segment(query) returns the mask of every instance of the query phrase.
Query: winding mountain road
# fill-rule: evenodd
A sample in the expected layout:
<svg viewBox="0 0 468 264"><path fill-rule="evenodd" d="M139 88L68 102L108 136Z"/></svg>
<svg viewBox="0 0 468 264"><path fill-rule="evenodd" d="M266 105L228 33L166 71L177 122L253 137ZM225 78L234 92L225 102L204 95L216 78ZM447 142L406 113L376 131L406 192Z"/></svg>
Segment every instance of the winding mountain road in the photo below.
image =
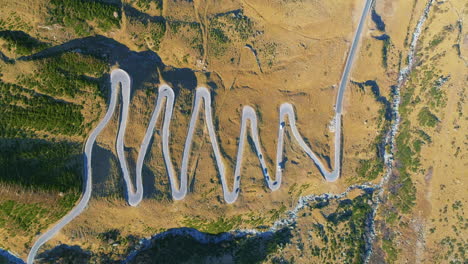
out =
<svg viewBox="0 0 468 264"><path fill-rule="evenodd" d="M365 21L373 0L366 1L345 65L337 96L335 108L335 119L334 170L328 171L324 165L305 142L297 128L294 110L292 105L288 103L282 104L279 109L278 138L274 179L269 173L261 147L258 133L257 116L254 109L247 105L243 109L236 164L232 191L228 186L224 161L218 143L212 119L211 96L210 91L203 86L196 89L195 100L183 154L179 181L176 180L175 172L170 155L169 142L170 133L169 129L174 107L174 92L170 86L164 84L160 86L155 109L153 113L138 155L136 169L136 187L134 186L130 177L124 151L124 142L130 99L131 78L125 71L118 69L111 71L111 95L109 107L104 117L90 135L86 142L84 156L84 193L78 204L54 226L41 235L33 246L28 256L27 263L32 264L40 247L49 240L84 210L89 202L92 191L92 149L97 137L106 126L115 112L118 96L119 84L121 85L122 111L117 138L117 152L126 185L126 192L128 203L132 206L137 206L141 201L143 196L142 169L144 159L153 136L156 123L164 107L164 116L162 132L162 146L163 155L170 182L173 200L182 200L187 194L188 163L191 152L192 140L203 103L206 124L208 131L221 181L225 202L230 203L235 202L239 195L243 155L247 133L250 133L259 162L261 166L265 181L269 188L274 191L280 188L282 179L282 169L284 134L287 122L296 141L317 166L324 177L328 181L336 181L340 175L341 139L341 117L343 96ZM178 181L181 186L176 186Z"/></svg>

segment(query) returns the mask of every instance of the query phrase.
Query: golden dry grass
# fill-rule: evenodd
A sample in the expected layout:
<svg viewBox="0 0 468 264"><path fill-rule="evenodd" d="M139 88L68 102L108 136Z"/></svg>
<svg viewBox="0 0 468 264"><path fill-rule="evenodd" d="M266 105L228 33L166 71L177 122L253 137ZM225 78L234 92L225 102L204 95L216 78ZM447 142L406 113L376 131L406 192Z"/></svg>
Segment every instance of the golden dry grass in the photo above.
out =
<svg viewBox="0 0 468 264"><path fill-rule="evenodd" d="M334 134L329 131L328 125L334 113L333 107L346 56L362 6L362 1L290 1L241 0L224 2L212 1L164 1L163 10L158 10L153 6L143 11L152 16L163 16L166 20L166 32L157 53L167 67L159 70L164 71L172 67L193 69L199 86L216 87L213 107L215 117L220 121L218 134L223 150L234 161L236 156L242 106L252 105L261 115L259 126L261 139L270 168L276 152L279 106L286 101L295 104L300 133L310 141L312 149L319 155L332 155ZM190 163L189 179L195 182L185 200L175 202L171 200L167 176L160 146L161 139L157 132L147 156L143 175L146 187L144 201L136 208L128 206L122 197L123 185L115 148L119 117L117 113L98 138L94 152L94 196L86 211L70 224L44 248L62 243L76 244L96 252L106 246L95 236L110 229L119 229L124 236L147 237L164 229L183 226L185 218L200 216L208 221L241 215L270 216L270 212L284 206L290 210L300 194L340 193L352 182L359 182L355 175L361 159L376 159L375 140L381 131L378 125L380 105L369 91L364 92L355 85L349 85L345 96L343 126L344 134L342 178L334 183L326 182L314 165L288 136L285 151L289 161L284 172L283 185L279 191L272 193L264 185L255 154L247 147L245 151L241 194L235 205L224 204L210 145L203 119L199 121ZM442 113L444 118L433 144L422 151L422 167L433 167L433 178L429 183L418 174L415 183L418 190L417 219L428 222L443 204L444 193L438 190L443 182L454 182L446 187L449 191L463 196L462 174L467 165L462 162L467 153L461 152L458 159L451 159L454 150L444 143L454 141L453 146L463 146L466 140L463 128L467 121L454 115L457 99L466 76L453 74L450 82L449 103ZM372 21L368 19L351 78L356 83L374 79L380 86L382 95L389 98L391 85L395 84L399 51L406 52L407 29L413 30L425 2L402 1L377 1L376 9L387 25L386 33L392 37L393 53L389 58L389 67L386 71L381 62L383 42L372 38L380 34ZM130 171L134 178L135 161L151 114L155 105L157 81L133 89L125 143ZM242 41L233 31L229 36L232 41L220 54L214 52L217 44L210 38L210 31L218 14L235 10L240 8L253 24L255 36ZM190 112L194 92L187 89L181 89L178 95L171 128L171 151L175 167L179 168L188 125L189 117L184 111ZM30 2L34 8L17 7L8 2L0 13L17 8L33 28L34 35L58 44L74 38L69 31L54 27L49 30L39 28L44 5L41 1ZM121 29L109 32L96 32L115 39L136 52L155 47L132 37L131 34L147 34L148 28L124 16ZM451 50L440 66L446 73L459 72L463 64ZM453 15L453 10L433 22L436 26L430 29L425 41L429 41ZM87 122L105 113L90 103L83 111ZM14 80L18 72L33 70L18 62L17 67L3 73L3 78ZM195 31L186 23L175 32L170 29L171 20L199 24L201 31ZM24 243L26 236L10 246L23 257L27 252ZM440 235L428 235L426 246L435 248ZM203 49L195 48L189 42L198 37ZM412 254L402 247L402 260ZM451 1L452 9L459 9L460 1ZM231 174L234 164L225 156ZM246 43L255 48L258 57L247 47ZM453 130L453 122L460 125L461 129ZM158 68L152 74L159 80ZM454 168L446 179L447 168ZM244 224L239 227L251 228L256 226ZM444 226L437 230L449 230L450 226ZM447 49L448 42L437 49ZM462 51L466 54L466 43ZM149 87L153 92L145 93ZM321 222L319 214L315 220Z"/></svg>

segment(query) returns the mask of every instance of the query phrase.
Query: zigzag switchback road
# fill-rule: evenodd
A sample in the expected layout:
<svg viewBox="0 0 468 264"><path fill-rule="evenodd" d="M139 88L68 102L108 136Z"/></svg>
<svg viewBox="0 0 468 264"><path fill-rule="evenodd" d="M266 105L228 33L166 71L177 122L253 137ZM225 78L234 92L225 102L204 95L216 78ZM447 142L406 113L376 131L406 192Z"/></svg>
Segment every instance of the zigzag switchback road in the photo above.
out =
<svg viewBox="0 0 468 264"><path fill-rule="evenodd" d="M320 171L327 181L336 181L340 175L341 139L341 118L343 95L348 82L349 75L365 21L373 0L366 0L361 17L348 54L337 96L335 107L335 138L334 169L330 173L305 142L296 127L294 110L291 104L285 103L280 106L279 117L278 141L276 159L275 176L273 180L268 171L260 145L258 133L256 113L252 107L245 106L243 110L233 188L232 192L227 185L223 158L219 148L212 120L211 97L209 90L203 86L196 89L195 101L184 149L180 179L180 184L178 188L169 149L169 128L174 105L174 93L171 87L164 84L160 86L155 109L153 113L138 156L136 170L136 187L135 189L130 178L124 152L124 139L130 99L130 92L131 78L125 71L118 69L111 71L111 95L109 107L105 116L87 139L84 156L84 193L78 204L54 226L41 235L32 248L28 256L27 263L32 264L40 247L49 240L84 210L90 200L92 189L92 149L97 137L109 122L116 108L119 83L121 84L122 104L122 114L117 137L117 152L127 188L126 192L128 203L132 206L136 206L141 202L143 195L142 177L141 172L145 156L154 132L155 124L165 103L162 139L163 154L170 181L173 200L182 200L187 193L187 178L188 162L194 133L203 99L205 111L205 118L216 161L217 168L220 174L224 198L227 203L235 202L239 194L240 186L242 159L243 152L248 131L246 125L250 125L250 132L264 176L266 184L273 191L280 187L282 178L282 161L285 124L289 123L292 134L302 148L318 167Z"/></svg>

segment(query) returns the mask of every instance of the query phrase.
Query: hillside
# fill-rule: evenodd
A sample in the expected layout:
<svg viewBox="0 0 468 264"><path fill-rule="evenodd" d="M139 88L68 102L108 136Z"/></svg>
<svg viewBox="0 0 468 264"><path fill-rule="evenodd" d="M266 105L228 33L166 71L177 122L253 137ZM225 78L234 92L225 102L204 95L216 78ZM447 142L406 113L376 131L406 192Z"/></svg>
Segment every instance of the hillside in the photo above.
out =
<svg viewBox="0 0 468 264"><path fill-rule="evenodd" d="M86 168L85 143L109 108L112 91L110 77L111 71L120 68L132 77L124 150L131 179L135 181L138 155L159 95L159 85L168 84L176 94L170 127L169 148L175 175L180 175L186 138L192 114L197 87L206 87L211 94L213 122L229 185L239 176L235 172L243 107L252 106L258 119L259 140L263 155L258 154L251 135L247 136L238 199L232 204L226 204L205 115L199 115L188 162L188 193L182 201L173 200L163 149L163 115L158 119L143 166L143 201L136 207L129 206L116 146L123 105L119 91L117 107L109 123L98 136L92 152L92 195L86 209L39 250L36 263L114 263L126 258L129 263L150 263L155 260L166 263L324 263L433 263L465 263L466 219L463 212L467 197L465 190L466 142L465 91L468 41L463 21L467 11L463 1L374 1L364 23L344 95L340 130L335 127L336 99L345 66L366 1L210 0L195 1L183 0L44 0L0 1L0 247L25 260L38 235L48 230L77 205L83 194L83 175ZM341 171L338 181L329 182L296 140L290 118L280 124L280 105L289 102L294 108L297 128L305 143L329 171L335 168L335 134L341 132ZM259 163L260 155L270 172L281 169L283 175L280 189L271 192L264 178L266 171ZM276 163L279 126L285 136L281 168Z"/></svg>

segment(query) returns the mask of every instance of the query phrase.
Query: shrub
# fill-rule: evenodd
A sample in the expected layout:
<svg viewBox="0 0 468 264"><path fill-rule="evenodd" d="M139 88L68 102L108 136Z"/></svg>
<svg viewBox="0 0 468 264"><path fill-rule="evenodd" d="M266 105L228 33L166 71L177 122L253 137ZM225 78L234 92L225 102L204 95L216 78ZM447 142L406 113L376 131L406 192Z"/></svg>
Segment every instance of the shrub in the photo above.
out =
<svg viewBox="0 0 468 264"><path fill-rule="evenodd" d="M425 107L421 109L418 115L418 120L420 125L424 126L435 127L439 121L439 119L427 108L429 107Z"/></svg>

